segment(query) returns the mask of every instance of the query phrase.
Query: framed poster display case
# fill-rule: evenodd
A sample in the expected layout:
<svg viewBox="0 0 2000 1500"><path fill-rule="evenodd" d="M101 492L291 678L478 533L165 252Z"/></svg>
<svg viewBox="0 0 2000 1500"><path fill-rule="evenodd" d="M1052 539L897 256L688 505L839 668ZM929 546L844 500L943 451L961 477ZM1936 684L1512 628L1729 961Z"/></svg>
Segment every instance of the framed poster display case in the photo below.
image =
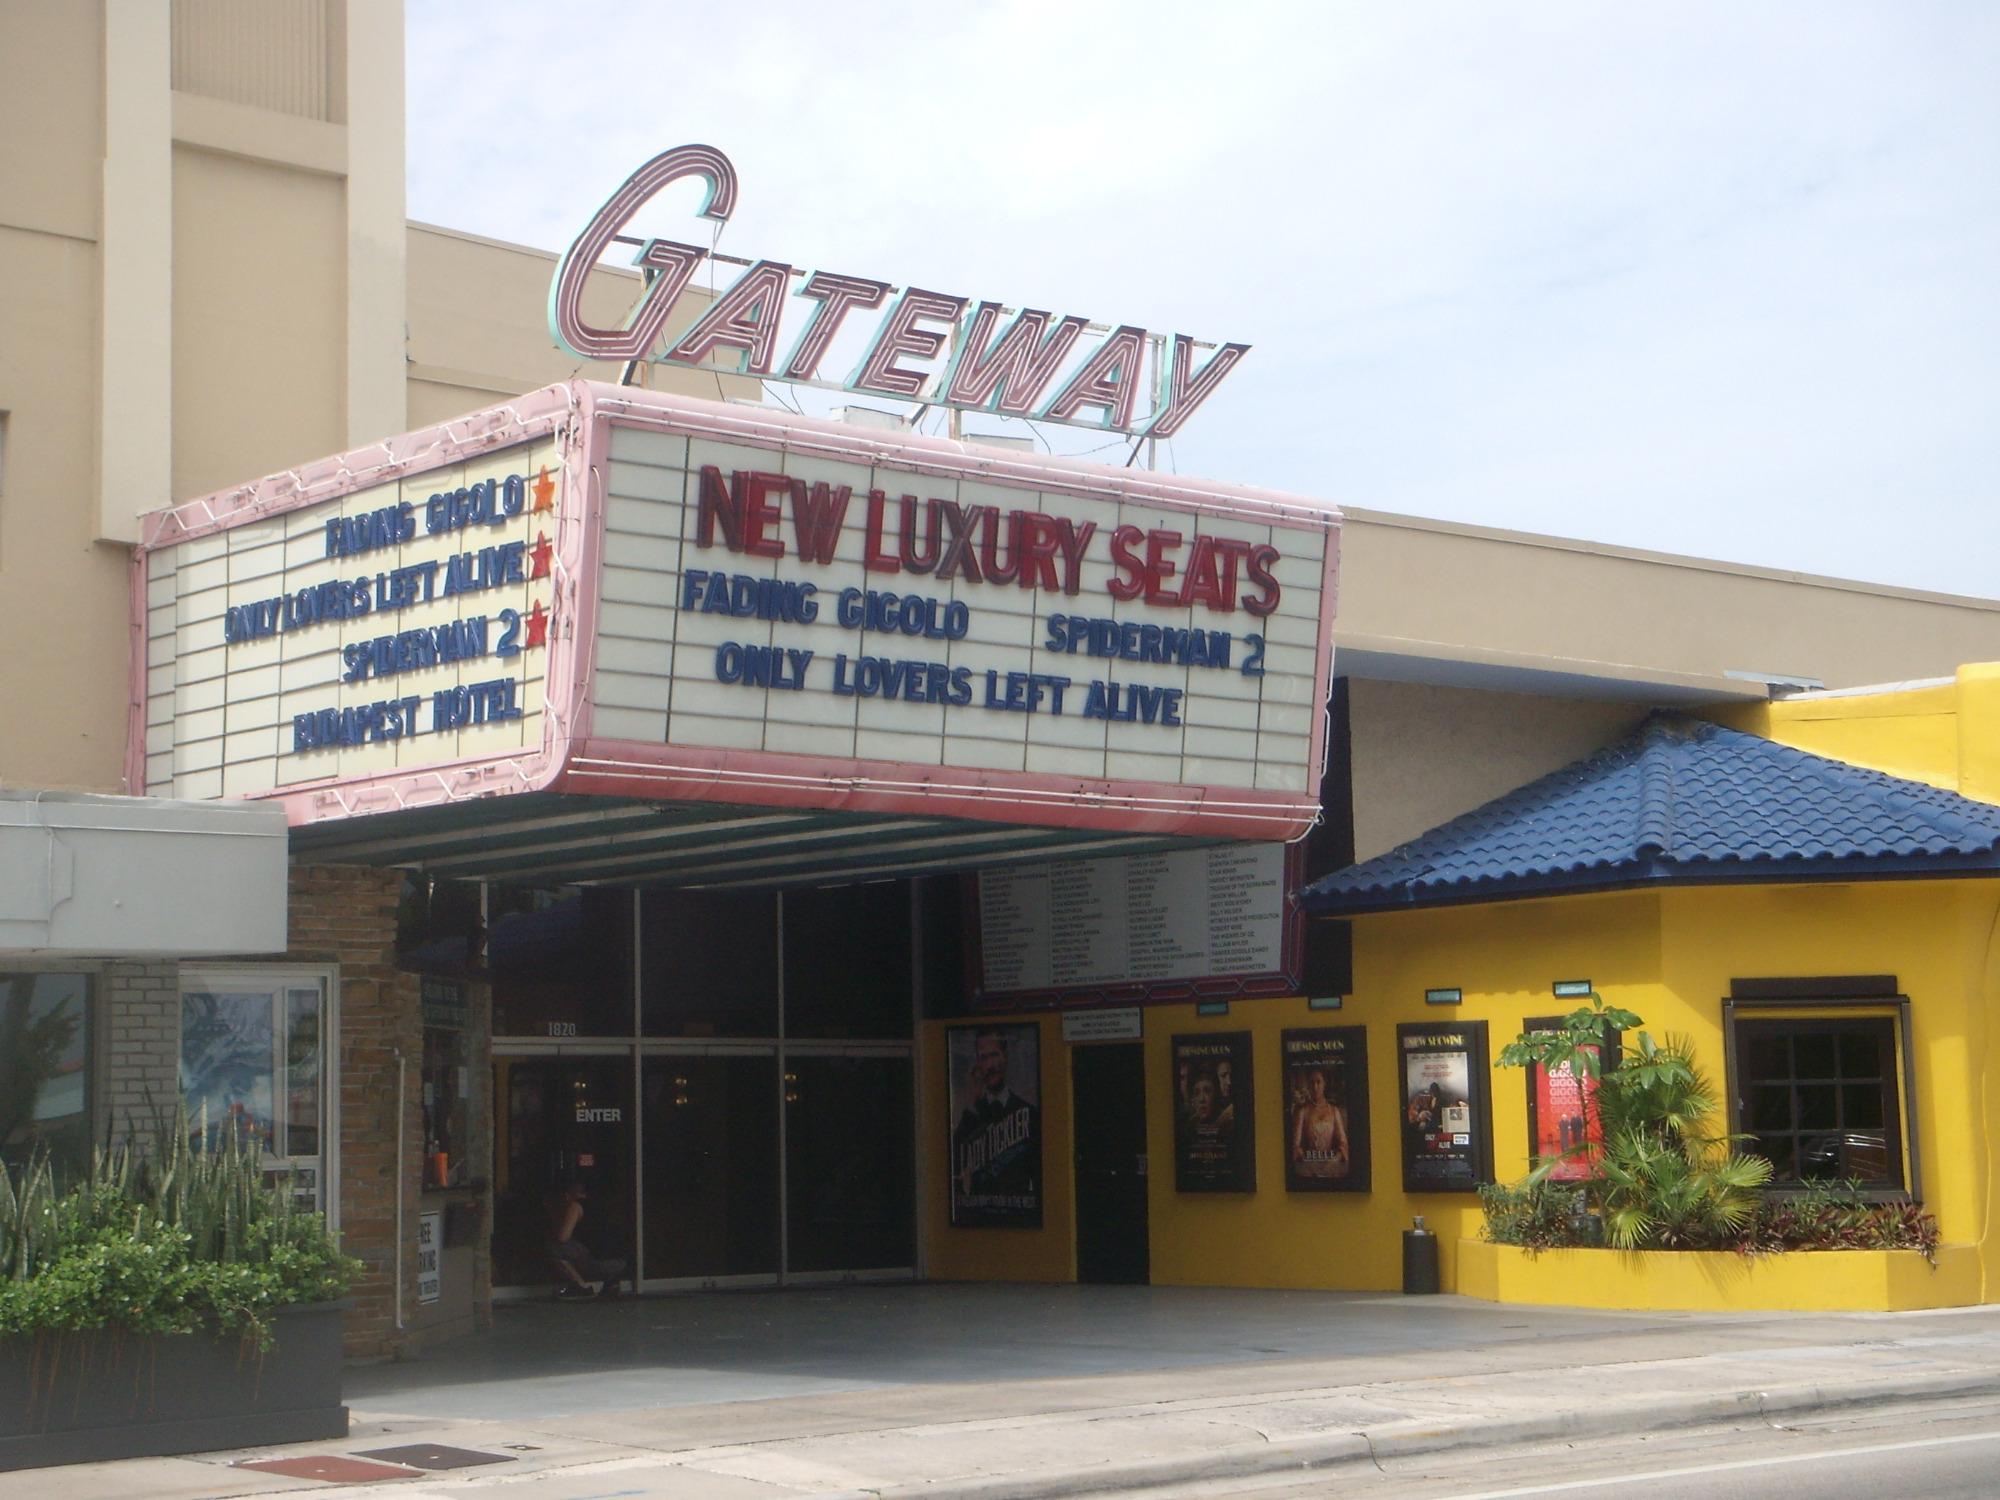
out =
<svg viewBox="0 0 2000 1500"><path fill-rule="evenodd" d="M1487 1026L1485 1022L1404 1023L1397 1026L1397 1072L1401 1121L1403 1184L1406 1192L1470 1192L1493 1179L1488 1084Z"/></svg>
<svg viewBox="0 0 2000 1500"><path fill-rule="evenodd" d="M1181 1192L1255 1192L1255 1131L1251 1033L1246 1032L1179 1034L1171 1038L1175 1111L1175 1186Z"/></svg>
<svg viewBox="0 0 2000 1500"><path fill-rule="evenodd" d="M1369 1192L1371 1185L1366 1027L1285 1029L1281 1037L1281 1079L1286 1105L1284 1132L1285 1185L1288 1192Z"/></svg>
<svg viewBox="0 0 2000 1500"><path fill-rule="evenodd" d="M955 1228L1041 1228L1043 1220L1043 1183L1039 1025L1029 1024L952 1026L946 1029L947 1089L952 1127L950 1134L950 1224Z"/></svg>

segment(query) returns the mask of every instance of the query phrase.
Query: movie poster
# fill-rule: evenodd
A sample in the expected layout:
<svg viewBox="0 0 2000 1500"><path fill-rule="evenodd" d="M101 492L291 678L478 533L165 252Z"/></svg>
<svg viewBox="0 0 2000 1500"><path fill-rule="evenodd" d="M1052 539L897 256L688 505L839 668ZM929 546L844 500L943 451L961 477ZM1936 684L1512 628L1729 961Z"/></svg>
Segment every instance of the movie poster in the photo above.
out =
<svg viewBox="0 0 2000 1500"><path fill-rule="evenodd" d="M1176 1188L1183 1192L1253 1192L1255 1188L1255 1143L1250 1032L1175 1035L1171 1039L1175 1094L1175 1150Z"/></svg>
<svg viewBox="0 0 2000 1500"><path fill-rule="evenodd" d="M1470 1192L1491 1178L1490 1132L1485 1088L1487 1068L1485 1022L1452 1024L1404 1024L1397 1027L1402 1118L1404 1188L1410 1192Z"/></svg>
<svg viewBox="0 0 2000 1500"><path fill-rule="evenodd" d="M248 1146L275 1148L273 1005L269 992L186 991L182 996L180 1077L191 1128L206 1131L210 1147L215 1150L233 1129Z"/></svg>
<svg viewBox="0 0 2000 1500"><path fill-rule="evenodd" d="M953 1227L1040 1228L1043 1221L1039 1025L1029 1024L954 1026L946 1030L948 1089L953 1126L950 1138L950 1222Z"/></svg>
<svg viewBox="0 0 2000 1500"><path fill-rule="evenodd" d="M1529 1151L1532 1159L1560 1158L1547 1180L1565 1183L1585 1180L1592 1176L1603 1146L1602 1126L1595 1103L1598 1079L1587 1075L1576 1077L1566 1064L1551 1071L1536 1063L1527 1069ZM1616 1066L1619 1042L1616 1031L1607 1030L1603 1043L1586 1048L1597 1056L1601 1070ZM1550 1031L1560 1026L1560 1017L1536 1017L1523 1020L1524 1032Z"/></svg>
<svg viewBox="0 0 2000 1500"><path fill-rule="evenodd" d="M1281 1038L1282 1080L1286 1101L1284 1136L1287 1192L1367 1192L1370 1187L1370 1154L1368 1148L1368 1102L1365 1027L1286 1029Z"/></svg>

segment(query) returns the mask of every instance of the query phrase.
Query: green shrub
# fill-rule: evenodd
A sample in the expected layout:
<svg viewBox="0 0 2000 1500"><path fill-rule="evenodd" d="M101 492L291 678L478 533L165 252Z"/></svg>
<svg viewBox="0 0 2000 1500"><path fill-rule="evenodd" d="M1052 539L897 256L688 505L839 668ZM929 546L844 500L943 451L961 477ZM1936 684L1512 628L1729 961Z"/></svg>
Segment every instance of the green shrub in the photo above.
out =
<svg viewBox="0 0 2000 1500"><path fill-rule="evenodd" d="M1580 1243L1574 1221L1587 1207L1584 1190L1543 1181L1511 1186L1496 1183L1479 1186L1478 1195L1485 1220L1484 1235L1492 1243L1536 1250L1569 1247Z"/></svg>
<svg viewBox="0 0 2000 1500"><path fill-rule="evenodd" d="M1617 1248L1696 1249L1727 1245L1753 1219L1760 1202L1759 1191L1772 1176L1769 1161L1735 1151L1735 1139L1712 1130L1721 1107L1708 1080L1695 1065L1691 1041L1673 1036L1657 1046L1649 1035L1640 1032L1636 1048L1599 1088L1599 1105L1606 1144L1596 1167L1607 1241Z"/></svg>
<svg viewBox="0 0 2000 1500"><path fill-rule="evenodd" d="M283 1305L327 1300L341 1295L362 1267L343 1253L319 1214L296 1210L285 1182L267 1182L261 1160L232 1133L216 1148L198 1145L184 1117L158 1134L152 1154L142 1157L123 1147L94 1155L89 1175L63 1191L43 1159L14 1172L0 1163L0 1337L114 1328L141 1334L193 1332L204 1328L236 1334L264 1349L271 1341L270 1313Z"/></svg>

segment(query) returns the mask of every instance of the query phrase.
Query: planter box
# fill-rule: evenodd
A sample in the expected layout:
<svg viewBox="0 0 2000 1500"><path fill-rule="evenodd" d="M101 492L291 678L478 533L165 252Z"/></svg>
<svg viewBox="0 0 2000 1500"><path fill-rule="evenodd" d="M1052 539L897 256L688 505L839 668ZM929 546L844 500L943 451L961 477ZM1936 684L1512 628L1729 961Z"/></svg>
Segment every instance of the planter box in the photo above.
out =
<svg viewBox="0 0 2000 1500"><path fill-rule="evenodd" d="M197 1335L137 1336L109 1330L0 1341L0 1472L43 1466L338 1438L348 1432L348 1411L340 1402L342 1317L347 1301L284 1308L274 1316L275 1344L263 1355L236 1339Z"/></svg>
<svg viewBox="0 0 2000 1500"><path fill-rule="evenodd" d="M1463 1238L1457 1245L1456 1290L1465 1295L1503 1303L1629 1310L1899 1311L1978 1304L1981 1300L1978 1251L1971 1245L1941 1246L1934 1269L1917 1251L1796 1251L1747 1258L1731 1252L1626 1252L1604 1249L1529 1250Z"/></svg>

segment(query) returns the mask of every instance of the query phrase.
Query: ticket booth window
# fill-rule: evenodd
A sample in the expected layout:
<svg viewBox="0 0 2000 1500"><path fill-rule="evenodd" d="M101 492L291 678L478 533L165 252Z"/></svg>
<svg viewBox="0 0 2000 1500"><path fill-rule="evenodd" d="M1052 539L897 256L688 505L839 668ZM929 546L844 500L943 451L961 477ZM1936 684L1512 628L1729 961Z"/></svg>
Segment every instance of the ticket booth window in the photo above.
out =
<svg viewBox="0 0 2000 1500"><path fill-rule="evenodd" d="M1894 975L1855 975L1786 979L1736 979L1722 1007L1731 1131L1751 1137L1749 1148L1772 1162L1771 1189L1783 1193L1827 1183L1848 1183L1871 1198L1923 1200L1910 998L1899 991Z"/></svg>
<svg viewBox="0 0 2000 1500"><path fill-rule="evenodd" d="M184 971L181 989L180 1090L191 1128L213 1148L233 1134L260 1153L269 1172L290 1182L300 1206L330 1212L336 1200L328 1188L332 1099L326 1075L333 1024L329 977L323 973L271 972L207 973Z"/></svg>

